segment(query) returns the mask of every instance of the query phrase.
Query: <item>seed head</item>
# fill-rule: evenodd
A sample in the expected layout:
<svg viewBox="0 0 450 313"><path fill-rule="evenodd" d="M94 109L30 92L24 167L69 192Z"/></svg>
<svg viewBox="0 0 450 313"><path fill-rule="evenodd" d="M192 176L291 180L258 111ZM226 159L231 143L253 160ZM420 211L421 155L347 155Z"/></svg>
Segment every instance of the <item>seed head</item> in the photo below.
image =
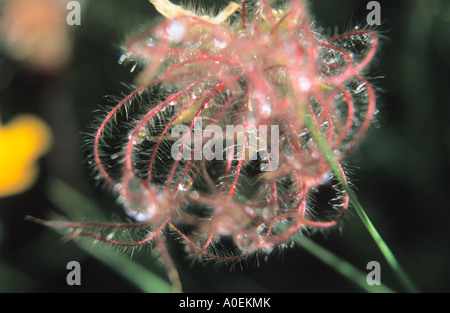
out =
<svg viewBox="0 0 450 313"><path fill-rule="evenodd" d="M190 253L223 260L237 259L259 250L269 251L275 246L287 242L292 235L300 231L329 228L339 223L348 207L348 195L337 189L331 217L312 211L310 200L319 185L331 182L331 169L306 122L307 115L327 141L339 162L355 146L370 124L375 108L375 98L372 86L361 76L376 52L377 36L372 30L357 30L330 38L316 31L302 1L286 1L284 6L273 8L264 0L258 1L251 15L244 0L240 6L233 3L215 17L200 15L165 1L150 0L166 19L128 41L120 61L138 62L143 68L136 81L138 86L109 112L98 128L94 141L94 157L98 172L117 192L127 214L137 222L122 227L146 227L152 235L133 243L114 243L124 245L139 245L161 237L167 228L184 240ZM217 130L242 126L244 131L213 137L211 129ZM233 254L226 255L216 249L225 240L231 239ZM201 154L207 147L215 157L211 158ZM96 235L97 239L112 242L108 238Z"/></svg>

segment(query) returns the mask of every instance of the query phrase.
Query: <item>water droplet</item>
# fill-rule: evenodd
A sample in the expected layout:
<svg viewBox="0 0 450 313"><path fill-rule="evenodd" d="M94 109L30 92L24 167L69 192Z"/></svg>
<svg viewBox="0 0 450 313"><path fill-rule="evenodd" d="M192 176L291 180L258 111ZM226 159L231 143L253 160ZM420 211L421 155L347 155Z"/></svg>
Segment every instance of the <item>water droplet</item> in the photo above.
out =
<svg viewBox="0 0 450 313"><path fill-rule="evenodd" d="M192 199L196 199L196 200L200 198L200 196L198 192L197 191L193 191L190 195Z"/></svg>
<svg viewBox="0 0 450 313"><path fill-rule="evenodd" d="M298 81L300 90L304 92L305 92L309 91L312 85L311 81L306 77L305 76L301 76Z"/></svg>
<svg viewBox="0 0 450 313"><path fill-rule="evenodd" d="M239 240L243 240L244 241L248 239L248 235L245 233L243 234L239 234L235 237Z"/></svg>
<svg viewBox="0 0 450 313"><path fill-rule="evenodd" d="M224 41L220 41L216 39L214 39L214 46L220 49L224 49L227 45L228 44Z"/></svg>
<svg viewBox="0 0 450 313"><path fill-rule="evenodd" d="M174 105L178 104L179 98L179 96L175 94L173 95L172 95L167 98L168 102L168 105L172 106L176 106Z"/></svg>
<svg viewBox="0 0 450 313"><path fill-rule="evenodd" d="M137 66L137 63L135 63L130 70L131 73L133 73Z"/></svg>
<svg viewBox="0 0 450 313"><path fill-rule="evenodd" d="M260 224L257 228L256 231L259 235L260 234L265 230L266 226L264 224Z"/></svg>
<svg viewBox="0 0 450 313"><path fill-rule="evenodd" d="M320 69L325 73L330 73L330 68L327 64L323 64Z"/></svg>
<svg viewBox="0 0 450 313"><path fill-rule="evenodd" d="M325 172L327 173L322 174L321 179L322 177L322 181L326 182L327 180L328 182L331 176L329 172Z"/></svg>
<svg viewBox="0 0 450 313"><path fill-rule="evenodd" d="M120 191L122 188L122 184L121 183L117 183L114 187L115 191Z"/></svg>
<svg viewBox="0 0 450 313"><path fill-rule="evenodd" d="M354 92L355 93L360 93L366 90L366 86L365 88L366 83L364 82L359 85L357 87Z"/></svg>
<svg viewBox="0 0 450 313"><path fill-rule="evenodd" d="M145 141L148 136L148 132L149 133L147 128L143 128L141 132L139 134L135 141L135 144L140 144Z"/></svg>
<svg viewBox="0 0 450 313"><path fill-rule="evenodd" d="M117 153L116 154L112 154L110 157L111 160L116 160L119 156Z"/></svg>
<svg viewBox="0 0 450 313"><path fill-rule="evenodd" d="M210 100L204 104L204 108L206 109L211 107L214 103L212 100Z"/></svg>
<svg viewBox="0 0 450 313"><path fill-rule="evenodd" d="M261 108L261 112L263 116L264 117L266 118L270 116L272 112L272 107L270 103L266 102L264 102Z"/></svg>
<svg viewBox="0 0 450 313"><path fill-rule="evenodd" d="M266 196L266 202L269 203L271 202L272 197L271 193L268 193Z"/></svg>
<svg viewBox="0 0 450 313"><path fill-rule="evenodd" d="M171 23L170 24L166 30L168 35L168 38L170 41L179 42L181 41L186 31L186 27L185 24L179 21L175 21Z"/></svg>
<svg viewBox="0 0 450 313"><path fill-rule="evenodd" d="M185 175L181 180L178 186L178 190L183 191L187 191L191 187L193 183L192 179L189 175Z"/></svg>
<svg viewBox="0 0 450 313"><path fill-rule="evenodd" d="M127 52L122 54L119 59L118 62L119 64L123 64L126 59L130 58L132 54L130 53L132 52L127 51Z"/></svg>
<svg viewBox="0 0 450 313"><path fill-rule="evenodd" d="M107 240L111 240L114 236L114 233L111 233L107 235L106 238Z"/></svg>
<svg viewBox="0 0 450 313"><path fill-rule="evenodd" d="M156 212L156 207L154 203L150 203L148 206L138 205L125 205L124 208L126 214L130 217L134 219L139 222L149 221L154 215Z"/></svg>
<svg viewBox="0 0 450 313"><path fill-rule="evenodd" d="M193 92L190 94L192 100L196 100L200 98L200 92L198 95L195 91L191 91ZM185 99L187 104L188 100L187 98L183 98L184 101Z"/></svg>

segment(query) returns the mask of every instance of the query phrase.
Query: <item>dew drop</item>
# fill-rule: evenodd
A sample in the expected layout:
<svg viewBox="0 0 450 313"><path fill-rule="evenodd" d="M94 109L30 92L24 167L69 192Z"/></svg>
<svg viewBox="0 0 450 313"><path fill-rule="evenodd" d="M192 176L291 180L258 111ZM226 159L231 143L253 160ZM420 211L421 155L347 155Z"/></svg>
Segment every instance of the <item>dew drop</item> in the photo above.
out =
<svg viewBox="0 0 450 313"><path fill-rule="evenodd" d="M194 199L198 200L200 197L199 193L196 191L195 191L190 194L190 195L192 199Z"/></svg>
<svg viewBox="0 0 450 313"><path fill-rule="evenodd" d="M327 64L323 64L320 69L325 73L330 73L330 68Z"/></svg>
<svg viewBox="0 0 450 313"><path fill-rule="evenodd" d="M227 44L224 40L223 42L216 39L214 39L214 46L219 49L224 49L227 45Z"/></svg>
<svg viewBox="0 0 450 313"><path fill-rule="evenodd" d="M248 235L244 233L245 234L238 234L236 238L239 240L246 241L248 239Z"/></svg>
<svg viewBox="0 0 450 313"><path fill-rule="evenodd" d="M135 141L135 144L140 144L145 141L148 136L148 132L149 133L147 128L143 128L141 132L139 134Z"/></svg>
<svg viewBox="0 0 450 313"><path fill-rule="evenodd" d="M355 93L359 94L360 93L366 90L366 86L365 88L366 83L365 82L358 85L354 92Z"/></svg>
<svg viewBox="0 0 450 313"><path fill-rule="evenodd" d="M116 191L120 191L122 188L122 184L121 183L117 183L114 187L115 192Z"/></svg>
<svg viewBox="0 0 450 313"><path fill-rule="evenodd" d="M178 190L183 191L187 191L192 185L192 179L189 175L185 175L181 180L178 186Z"/></svg>
<svg viewBox="0 0 450 313"><path fill-rule="evenodd" d="M123 64L126 59L130 58L132 54L130 54L132 53L128 51L128 52L122 54L119 59L118 62L119 64Z"/></svg>
<svg viewBox="0 0 450 313"><path fill-rule="evenodd" d="M258 234L262 234L263 230L264 231L266 227L263 223L261 224L257 227L256 231Z"/></svg>
<svg viewBox="0 0 450 313"><path fill-rule="evenodd" d="M325 182L330 180L331 176L329 172L327 172L321 175L322 181L323 181Z"/></svg>
<svg viewBox="0 0 450 313"><path fill-rule="evenodd" d="M204 104L204 108L207 109L211 107L212 107L212 106L214 102L211 100L209 101L208 101Z"/></svg>
<svg viewBox="0 0 450 313"><path fill-rule="evenodd" d="M178 104L179 98L177 95L172 95L167 98L168 102L168 105L172 106L176 106L174 105Z"/></svg>
<svg viewBox="0 0 450 313"><path fill-rule="evenodd" d="M116 160L119 156L117 153L116 154L112 154L110 157L111 160Z"/></svg>
<svg viewBox="0 0 450 313"><path fill-rule="evenodd" d="M266 196L266 202L269 203L270 203L272 198L271 193L268 193Z"/></svg>
<svg viewBox="0 0 450 313"><path fill-rule="evenodd" d="M133 205L125 205L124 208L126 214L130 217L134 219L139 222L149 221L154 214L154 212L149 212L154 210L150 210L150 211L145 208L145 206Z"/></svg>
<svg viewBox="0 0 450 313"><path fill-rule="evenodd" d="M124 205L125 213L130 217L136 220L137 221L141 222L145 220L145 208L138 206L132 205L134 206L128 205Z"/></svg>
<svg viewBox="0 0 450 313"><path fill-rule="evenodd" d="M261 112L263 116L264 117L266 118L270 116L272 112L272 107L269 102L264 102L262 106L261 107Z"/></svg>
<svg viewBox="0 0 450 313"><path fill-rule="evenodd" d="M306 77L305 76L301 76L298 80L298 85L301 91L306 92L310 90L312 85L311 81Z"/></svg>
<svg viewBox="0 0 450 313"><path fill-rule="evenodd" d="M168 39L171 41L176 42L180 42L182 39L186 31L186 27L183 22L176 21L172 23L171 22L168 28L166 30L168 35Z"/></svg>

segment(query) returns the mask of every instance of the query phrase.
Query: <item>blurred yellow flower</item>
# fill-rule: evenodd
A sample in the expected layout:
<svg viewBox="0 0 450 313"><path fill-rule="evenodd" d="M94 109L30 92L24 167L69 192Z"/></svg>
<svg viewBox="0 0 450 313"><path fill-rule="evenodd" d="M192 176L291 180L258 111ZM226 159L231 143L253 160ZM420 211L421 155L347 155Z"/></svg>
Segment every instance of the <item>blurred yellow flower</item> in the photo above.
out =
<svg viewBox="0 0 450 313"><path fill-rule="evenodd" d="M30 187L35 182L38 173L38 169L35 163L38 158L50 149L52 138L50 128L40 119L30 115L20 115L13 120L7 125L0 125L0 197L12 195L23 192Z"/></svg>
<svg viewBox="0 0 450 313"><path fill-rule="evenodd" d="M12 57L27 64L44 71L53 71L57 70L66 64L69 58L71 51L71 39L66 19L67 13L65 1L55 0L5 0L0 2L0 9L2 13L0 20L0 38L6 49Z"/></svg>

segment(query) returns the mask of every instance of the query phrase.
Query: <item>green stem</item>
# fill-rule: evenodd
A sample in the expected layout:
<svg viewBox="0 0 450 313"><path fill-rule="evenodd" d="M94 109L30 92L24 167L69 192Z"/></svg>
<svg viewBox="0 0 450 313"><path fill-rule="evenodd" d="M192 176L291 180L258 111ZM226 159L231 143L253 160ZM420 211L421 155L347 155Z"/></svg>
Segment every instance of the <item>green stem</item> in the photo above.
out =
<svg viewBox="0 0 450 313"><path fill-rule="evenodd" d="M341 171L332 151L327 143L325 138L321 135L319 131L309 115L305 115L305 120L306 126L312 131L314 139L315 139L319 147L324 154L333 172L348 195L351 202L361 220L390 266L404 287L410 292L418 292L418 289L399 263L391 250L382 238L368 217L352 189L348 185Z"/></svg>

